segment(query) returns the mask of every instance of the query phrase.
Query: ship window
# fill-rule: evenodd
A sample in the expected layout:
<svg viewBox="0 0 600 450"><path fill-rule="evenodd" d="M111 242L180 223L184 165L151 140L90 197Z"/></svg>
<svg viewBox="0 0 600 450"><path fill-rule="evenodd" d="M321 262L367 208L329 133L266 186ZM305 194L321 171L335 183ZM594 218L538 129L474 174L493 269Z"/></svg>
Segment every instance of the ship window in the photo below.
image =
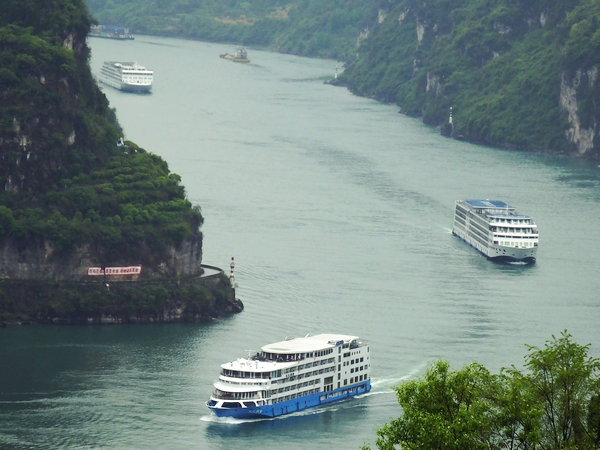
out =
<svg viewBox="0 0 600 450"><path fill-rule="evenodd" d="M239 407L241 406L239 402L224 402L223 405L224 408L234 408Z"/></svg>

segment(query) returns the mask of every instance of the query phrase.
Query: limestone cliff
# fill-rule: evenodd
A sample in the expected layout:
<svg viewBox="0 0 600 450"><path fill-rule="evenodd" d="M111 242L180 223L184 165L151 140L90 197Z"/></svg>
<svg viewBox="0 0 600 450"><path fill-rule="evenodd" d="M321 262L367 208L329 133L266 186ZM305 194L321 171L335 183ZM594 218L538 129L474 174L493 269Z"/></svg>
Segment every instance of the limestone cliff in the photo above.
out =
<svg viewBox="0 0 600 450"><path fill-rule="evenodd" d="M26 280L73 281L83 281L90 280L87 274L89 266L104 266L112 264L121 266L134 265L142 265L142 274L135 279L142 280L160 278L198 276L203 273L202 264L202 240L197 238L184 241L177 247L171 246L159 254L152 253L149 249L140 252L138 258L132 257L126 260L114 259L108 264L98 258L98 253L93 250L91 245L87 244L73 249L67 253L57 252L53 243L47 240L40 240L32 241L22 248L13 240L6 238L0 239L0 279Z"/></svg>
<svg viewBox="0 0 600 450"><path fill-rule="evenodd" d="M567 112L569 126L565 133L568 140L576 146L577 153L582 156L591 153L600 147L600 128L598 122L600 116L584 110L585 103L589 103L589 93L599 89L598 84L598 66L594 66L585 71L580 69L576 70L574 75L570 77L565 73L562 74L560 92L560 106Z"/></svg>
<svg viewBox="0 0 600 450"><path fill-rule="evenodd" d="M508 0L490 2L479 0L431 1L392 0L380 3L383 12L379 14L380 20L370 25L368 38L361 40L357 58L349 62L345 71L337 78L336 83L348 86L355 93L398 104L404 113L422 117L425 123L441 127L444 133L479 143L509 148L565 154L600 160L600 86L598 79L600 44L600 5L594 0L559 0L552 2L516 2ZM448 118L452 109L452 125Z"/></svg>
<svg viewBox="0 0 600 450"><path fill-rule="evenodd" d="M92 21L82 0L5 0L0 9L0 192L0 322L59 322L64 323L200 320L242 310L232 287L222 273L202 278L202 216L199 208L188 201L179 176L170 172L166 161L131 142L121 142L122 131L107 100L94 81L88 63L89 49L85 41ZM87 266L109 267L142 265L142 272L134 277L118 278L88 277Z"/></svg>

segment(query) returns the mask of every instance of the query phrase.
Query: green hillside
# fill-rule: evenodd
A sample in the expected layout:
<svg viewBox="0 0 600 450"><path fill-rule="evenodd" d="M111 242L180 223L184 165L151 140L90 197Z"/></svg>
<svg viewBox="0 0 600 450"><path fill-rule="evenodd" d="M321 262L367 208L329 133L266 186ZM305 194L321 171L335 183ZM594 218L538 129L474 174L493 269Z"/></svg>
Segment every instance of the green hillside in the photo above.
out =
<svg viewBox="0 0 600 450"><path fill-rule="evenodd" d="M128 297L139 304L136 311L157 316L168 310L182 310L193 292L192 316L211 316L217 313L219 301L224 309L231 309L225 303L236 300L228 283L199 290L194 281L186 280L186 287L156 300L157 285L150 285L160 276L167 283L200 275L203 218L199 208L188 201L179 176L170 172L166 161L131 142L120 142L122 131L106 99L94 81L89 66L89 51L86 42L91 20L83 0L5 0L0 11L0 245L1 249L0 319L43 312L44 321L56 314L87 321L87 313L96 316L105 313L98 306L98 299L107 297L102 283L100 293L80 284L85 278L85 261L102 266L140 264L144 266L140 281L127 289ZM117 295L118 319L123 320L131 308ZM192 262L187 266L173 262L178 252ZM209 307L205 312L200 311L203 298ZM112 287L112 297L120 290Z"/></svg>
<svg viewBox="0 0 600 450"><path fill-rule="evenodd" d="M597 158L599 154L598 125L600 114L600 88L596 80L600 53L600 2L593 0L543 2L473 0L416 2L407 0L395 2L386 12L386 19L373 29L361 47L359 57L350 63L340 82L346 84L357 94L373 97L400 105L404 113L422 117L427 124L446 125L452 106L454 129L445 128L446 132L476 142L512 148L584 154ZM586 144L570 134L570 128L587 129L595 138ZM569 104L564 101L570 90L574 91L576 111L569 111Z"/></svg>
<svg viewBox="0 0 600 450"><path fill-rule="evenodd" d="M122 148L116 145L121 131L105 98L96 85L88 66L89 51L85 43L90 22L84 5L79 0L46 2L30 0L26 2L10 1L2 13L0 27L2 98L0 113L0 129L2 157L0 161L0 202L0 231L25 245L35 239L49 238L59 251L69 251L76 245L92 242L105 263L111 263L128 253L135 253L144 241L156 251L167 245L176 245L195 234L202 222L201 212L187 201L178 176L170 173L164 161L129 142ZM72 40L74 44L73 49L64 44Z"/></svg>

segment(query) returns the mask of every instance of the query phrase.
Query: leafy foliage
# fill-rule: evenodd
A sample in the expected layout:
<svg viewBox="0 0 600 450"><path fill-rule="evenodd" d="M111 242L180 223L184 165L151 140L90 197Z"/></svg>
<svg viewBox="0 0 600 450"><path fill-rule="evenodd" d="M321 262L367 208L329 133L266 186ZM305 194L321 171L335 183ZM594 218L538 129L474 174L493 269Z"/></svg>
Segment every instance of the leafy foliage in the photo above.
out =
<svg viewBox="0 0 600 450"><path fill-rule="evenodd" d="M485 448L491 426L491 419L485 412L491 407L488 392L493 382L493 376L482 366L475 363L456 372L450 372L448 363L440 361L428 370L423 382L408 383L396 389L399 402L403 406L404 416L393 421L378 432L379 438L377 443L380 448L393 448L394 443L402 443L403 448L443 448L470 449Z"/></svg>
<svg viewBox="0 0 600 450"><path fill-rule="evenodd" d="M203 221L199 208L194 208L186 199L178 175L170 173L165 162L158 157L144 151L128 141L124 152L113 156L104 167L69 178L61 179L62 188L50 190L40 195L28 208L19 208L15 206L13 210L0 211L0 222L4 235L17 239L24 245L33 240L45 238L53 242L58 251L71 251L74 247L91 243L101 260L107 262L135 256L141 247L146 246L159 253L169 245L178 245L195 235Z"/></svg>
<svg viewBox="0 0 600 450"><path fill-rule="evenodd" d="M565 329L559 338L552 336L543 349L530 347L524 363L529 372L523 373L514 367L503 369L499 375L490 374L486 368L475 363L454 372L450 371L448 362L439 361L428 369L423 379L410 381L395 389L404 414L378 430L377 447L381 449L393 449L396 444L408 449L434 448L459 449L543 448L548 449L596 449L600 444L600 360L588 356L589 345L580 345L572 341L572 337Z"/></svg>

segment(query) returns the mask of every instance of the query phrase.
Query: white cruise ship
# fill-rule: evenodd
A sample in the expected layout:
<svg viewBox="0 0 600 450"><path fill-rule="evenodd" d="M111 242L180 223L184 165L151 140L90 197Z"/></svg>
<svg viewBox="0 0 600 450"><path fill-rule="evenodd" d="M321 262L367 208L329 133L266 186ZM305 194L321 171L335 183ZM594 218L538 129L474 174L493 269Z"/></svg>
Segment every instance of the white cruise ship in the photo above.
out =
<svg viewBox="0 0 600 450"><path fill-rule="evenodd" d="M99 79L103 83L120 90L128 92L145 93L151 92L153 81L153 71L145 67L132 62L124 62L106 61L102 66Z"/></svg>
<svg viewBox="0 0 600 450"><path fill-rule="evenodd" d="M474 199L472 200L457 200L456 204L453 228L452 233L459 237L489 258L512 262L519 262L530 263L535 262L539 238L537 226L531 217L517 213L514 208L502 201Z"/></svg>
<svg viewBox="0 0 600 450"><path fill-rule="evenodd" d="M321 334L317 335L290 339L263 346L260 351L253 355L222 364L218 380L214 384L214 391L206 405L218 416L223 417L246 418L273 417L339 401L369 392L371 388L369 346L356 336L336 334Z"/></svg>

